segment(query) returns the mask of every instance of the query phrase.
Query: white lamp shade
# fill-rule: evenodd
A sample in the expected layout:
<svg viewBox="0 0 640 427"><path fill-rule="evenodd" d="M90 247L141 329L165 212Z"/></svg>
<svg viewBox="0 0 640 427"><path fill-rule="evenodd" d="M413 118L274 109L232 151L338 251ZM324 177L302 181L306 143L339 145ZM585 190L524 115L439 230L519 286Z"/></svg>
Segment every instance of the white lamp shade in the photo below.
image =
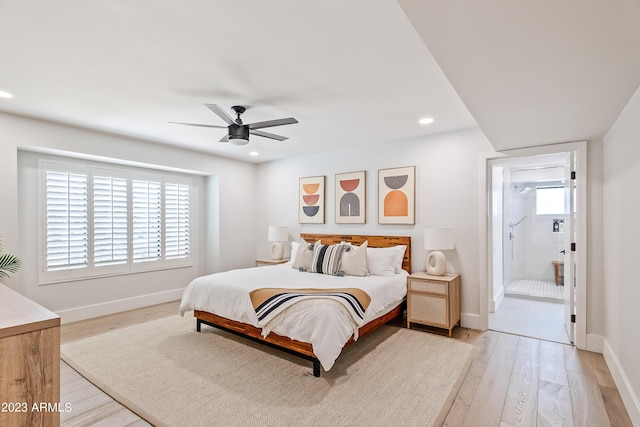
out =
<svg viewBox="0 0 640 427"><path fill-rule="evenodd" d="M424 230L424 244L425 250L454 250L454 233L452 228L428 228Z"/></svg>
<svg viewBox="0 0 640 427"><path fill-rule="evenodd" d="M281 226L269 226L268 231L268 240L276 242L280 241L280 242L288 240L288 231L287 227Z"/></svg>

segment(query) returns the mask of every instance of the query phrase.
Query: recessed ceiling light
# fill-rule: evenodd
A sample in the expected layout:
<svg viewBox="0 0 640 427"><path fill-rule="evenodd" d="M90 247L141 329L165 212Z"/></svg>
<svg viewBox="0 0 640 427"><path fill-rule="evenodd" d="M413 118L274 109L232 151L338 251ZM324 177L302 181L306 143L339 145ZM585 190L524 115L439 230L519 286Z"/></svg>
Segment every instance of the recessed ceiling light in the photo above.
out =
<svg viewBox="0 0 640 427"><path fill-rule="evenodd" d="M0 91L0 98L13 98L13 95L10 93L4 91Z"/></svg>
<svg viewBox="0 0 640 427"><path fill-rule="evenodd" d="M259 153L255 151L251 151L250 153L249 151L249 155L254 156L258 156L259 154Z"/></svg>
<svg viewBox="0 0 640 427"><path fill-rule="evenodd" d="M435 120L431 117L426 117L419 120L419 123L424 125L433 123L434 121Z"/></svg>

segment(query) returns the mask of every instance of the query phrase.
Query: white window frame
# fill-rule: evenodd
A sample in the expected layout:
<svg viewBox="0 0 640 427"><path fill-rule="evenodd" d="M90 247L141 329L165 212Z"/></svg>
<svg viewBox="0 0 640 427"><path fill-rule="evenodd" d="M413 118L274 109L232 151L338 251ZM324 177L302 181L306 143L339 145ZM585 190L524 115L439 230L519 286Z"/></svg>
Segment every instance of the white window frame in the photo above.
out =
<svg viewBox="0 0 640 427"><path fill-rule="evenodd" d="M38 159L39 173L39 199L38 204L40 225L38 246L39 254L39 284L43 285L78 280L83 280L95 278L193 266L193 241L192 237L194 218L194 181L190 176L151 170L145 172L137 168L129 168L118 165L98 165L90 162L76 161L71 162L45 159ZM67 172L87 175L87 201L88 205L87 224L87 254L88 264L86 268L47 271L47 222L46 177L47 171ZM128 235L127 242L127 262L122 264L94 266L94 176L110 176L127 180L127 209L128 213L127 224ZM161 218L162 248L160 260L133 262L133 213L132 184L133 180L154 181L161 183ZM182 257L165 257L165 184L176 184L189 186L189 221L188 228L189 254Z"/></svg>

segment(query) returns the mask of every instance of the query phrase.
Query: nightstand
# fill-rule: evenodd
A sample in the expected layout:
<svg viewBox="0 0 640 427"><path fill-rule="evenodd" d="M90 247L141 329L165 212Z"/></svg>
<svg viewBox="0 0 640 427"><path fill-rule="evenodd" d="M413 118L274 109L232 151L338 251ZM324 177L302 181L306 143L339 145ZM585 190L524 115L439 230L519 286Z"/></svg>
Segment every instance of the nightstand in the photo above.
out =
<svg viewBox="0 0 640 427"><path fill-rule="evenodd" d="M282 259L278 260L268 259L256 259L256 267L263 266L267 266L274 265L283 264L289 261L289 259Z"/></svg>
<svg viewBox="0 0 640 427"><path fill-rule="evenodd" d="M407 328L410 328L411 323L417 323L447 329L451 337L453 328L460 320L460 274L446 274L442 276L433 276L423 272L417 272L408 276L407 311Z"/></svg>

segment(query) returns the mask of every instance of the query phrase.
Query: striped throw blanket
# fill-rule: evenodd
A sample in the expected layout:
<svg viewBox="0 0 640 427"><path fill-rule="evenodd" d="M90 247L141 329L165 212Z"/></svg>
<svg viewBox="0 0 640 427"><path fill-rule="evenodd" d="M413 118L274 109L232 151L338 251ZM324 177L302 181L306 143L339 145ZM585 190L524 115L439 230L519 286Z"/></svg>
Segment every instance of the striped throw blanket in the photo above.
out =
<svg viewBox="0 0 640 427"><path fill-rule="evenodd" d="M327 299L339 303L351 317L354 323L359 327L364 323L364 316L371 300L370 296L363 290L355 288L317 289L298 289L276 288L260 288L250 292L250 298L254 309L258 317L259 325L264 328L281 313L298 303L318 299Z"/></svg>

